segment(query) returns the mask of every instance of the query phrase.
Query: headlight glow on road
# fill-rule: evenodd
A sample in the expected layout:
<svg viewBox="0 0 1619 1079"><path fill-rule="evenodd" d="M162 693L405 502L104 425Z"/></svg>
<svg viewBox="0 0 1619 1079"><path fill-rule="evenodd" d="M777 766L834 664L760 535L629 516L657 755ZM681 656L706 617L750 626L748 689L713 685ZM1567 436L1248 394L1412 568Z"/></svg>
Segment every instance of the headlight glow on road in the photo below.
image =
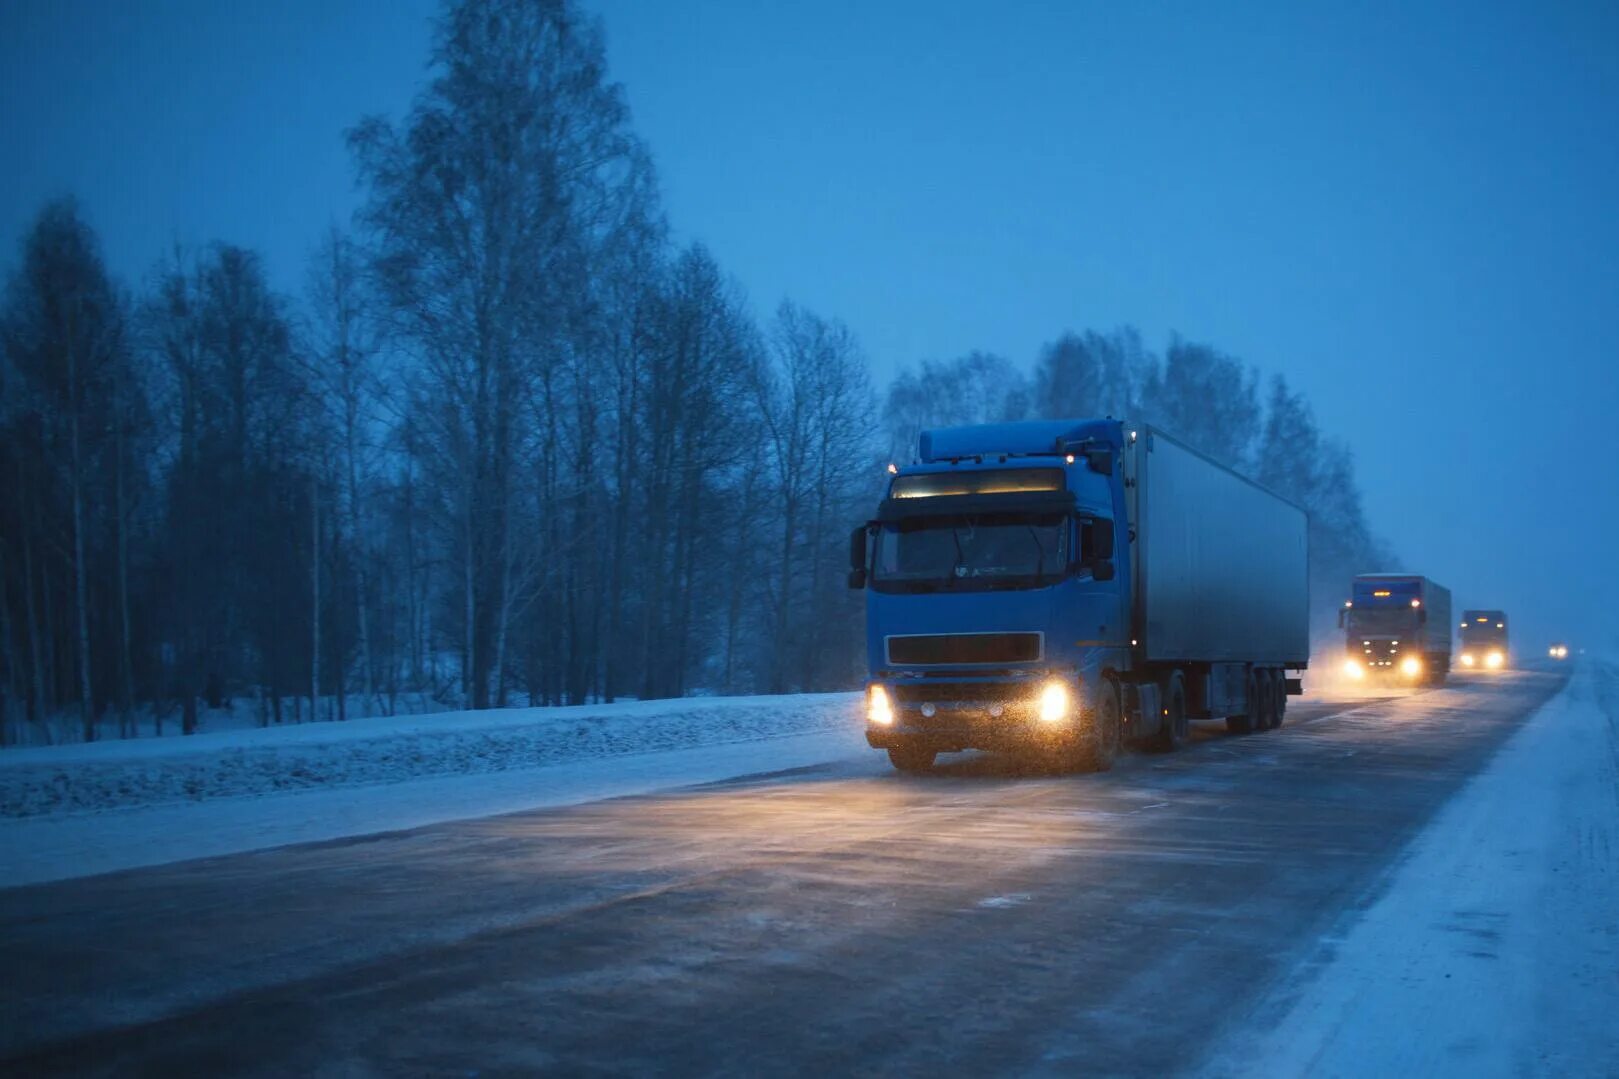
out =
<svg viewBox="0 0 1619 1079"><path fill-rule="evenodd" d="M1499 651L1490 651L1485 658L1485 667L1492 669L1498 669L1504 664L1504 655Z"/></svg>
<svg viewBox="0 0 1619 1079"><path fill-rule="evenodd" d="M1040 697L1039 718L1046 723L1056 723L1068 718L1071 706L1071 695L1067 686L1062 681L1053 679L1044 684Z"/></svg>
<svg viewBox="0 0 1619 1079"><path fill-rule="evenodd" d="M1403 674L1409 677L1414 677L1420 674L1422 670L1422 663L1414 656L1407 656L1401 663L1400 668Z"/></svg>
<svg viewBox="0 0 1619 1079"><path fill-rule="evenodd" d="M868 710L867 715L869 723L879 726L891 726L894 719L892 707L886 690L879 684L872 684L868 690Z"/></svg>

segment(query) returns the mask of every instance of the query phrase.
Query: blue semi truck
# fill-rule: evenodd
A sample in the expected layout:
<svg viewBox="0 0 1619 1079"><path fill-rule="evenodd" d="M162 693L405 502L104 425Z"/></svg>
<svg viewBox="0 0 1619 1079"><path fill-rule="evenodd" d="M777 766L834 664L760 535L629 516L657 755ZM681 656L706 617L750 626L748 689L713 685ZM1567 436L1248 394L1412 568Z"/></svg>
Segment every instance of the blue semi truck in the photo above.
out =
<svg viewBox="0 0 1619 1079"><path fill-rule="evenodd" d="M916 463L893 472L876 516L851 534L850 587L866 588L869 679L866 695L867 740L903 772L926 771L941 752L975 749L1035 752L1093 770L1107 769L1127 739L1170 751L1187 738L1189 720L1221 717L1236 734L1278 727L1309 658L1308 520L1302 509L1202 455L1154 426L1105 419L994 424L923 431Z"/></svg>

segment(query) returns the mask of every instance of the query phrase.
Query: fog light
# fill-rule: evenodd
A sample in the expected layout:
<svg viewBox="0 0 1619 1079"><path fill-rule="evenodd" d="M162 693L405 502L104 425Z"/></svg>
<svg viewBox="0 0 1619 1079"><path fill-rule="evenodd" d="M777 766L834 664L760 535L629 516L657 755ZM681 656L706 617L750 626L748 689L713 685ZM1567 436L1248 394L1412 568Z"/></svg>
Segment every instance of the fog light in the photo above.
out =
<svg viewBox="0 0 1619 1079"><path fill-rule="evenodd" d="M1485 656L1485 666L1493 670L1499 668L1503 665L1504 657L1502 653L1498 651L1492 651Z"/></svg>
<svg viewBox="0 0 1619 1079"><path fill-rule="evenodd" d="M1420 674L1422 670L1422 663L1414 656L1408 656L1401 663L1400 668L1403 674L1409 677L1414 677Z"/></svg>
<svg viewBox="0 0 1619 1079"><path fill-rule="evenodd" d="M1039 718L1046 723L1058 723L1069 717L1071 706L1071 694L1066 684L1057 680L1051 680L1046 683L1042 689L1040 697Z"/></svg>
<svg viewBox="0 0 1619 1079"><path fill-rule="evenodd" d="M867 714L868 722L874 725L887 727L892 725L894 718L892 707L886 690L879 684L872 684L868 690L868 709Z"/></svg>

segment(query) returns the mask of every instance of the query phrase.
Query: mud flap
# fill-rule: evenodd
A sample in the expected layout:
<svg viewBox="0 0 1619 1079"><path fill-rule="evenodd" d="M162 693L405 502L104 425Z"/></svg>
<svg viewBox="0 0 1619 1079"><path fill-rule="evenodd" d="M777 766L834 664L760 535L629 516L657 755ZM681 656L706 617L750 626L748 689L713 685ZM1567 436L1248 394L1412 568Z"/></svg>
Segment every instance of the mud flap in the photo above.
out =
<svg viewBox="0 0 1619 1079"><path fill-rule="evenodd" d="M1303 696L1302 678L1284 678L1285 691L1288 696Z"/></svg>
<svg viewBox="0 0 1619 1079"><path fill-rule="evenodd" d="M1160 730L1162 713L1160 686L1155 683L1125 683L1123 687L1125 691L1123 704L1126 722L1126 736L1134 738L1150 736Z"/></svg>

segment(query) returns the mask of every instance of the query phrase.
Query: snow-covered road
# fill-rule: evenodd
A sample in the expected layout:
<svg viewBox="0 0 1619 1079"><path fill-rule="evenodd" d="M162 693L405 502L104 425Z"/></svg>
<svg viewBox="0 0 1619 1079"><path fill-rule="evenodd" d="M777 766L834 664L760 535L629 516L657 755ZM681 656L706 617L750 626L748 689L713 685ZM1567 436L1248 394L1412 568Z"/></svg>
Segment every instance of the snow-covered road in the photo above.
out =
<svg viewBox="0 0 1619 1079"><path fill-rule="evenodd" d="M1554 675L1522 673L1389 700L1303 703L1281 731L1239 738L1208 729L1173 756L1132 755L1106 776L1030 774L999 757L954 757L933 777L896 776L848 730L733 748L735 759L692 787L694 760L673 761L650 793L315 843L0 891L0 948L14 975L0 982L0 1069L89 1074L247 1070L261 1073L756 1072L787 1064L803 1072L938 1071L1162 1075L1259 1060L1267 1070L1355 1063L1326 1040L1272 1043L1257 1037L1283 1018L1300 1033L1335 1028L1294 1010L1323 961L1323 939L1354 940L1358 915L1387 893L1414 841L1489 779L1499 751L1538 753L1512 740L1559 686ZM1542 770L1613 744L1550 741ZM1554 724L1561 708L1596 699L1583 680L1527 730ZM1617 1004L1610 985L1594 977L1586 1016ZM1602 792L1568 776L1565 812ZM1369 1011L1374 1023L1418 1002L1407 999ZM1586 866L1612 864L1593 837ZM1464 909L1489 911L1482 882ZM1581 1060L1602 1062L1602 1044L1586 1041ZM1551 898L1550 907L1572 918L1577 902ZM1569 728L1595 738L1601 728L1570 718ZM605 762L622 768L670 754Z"/></svg>

